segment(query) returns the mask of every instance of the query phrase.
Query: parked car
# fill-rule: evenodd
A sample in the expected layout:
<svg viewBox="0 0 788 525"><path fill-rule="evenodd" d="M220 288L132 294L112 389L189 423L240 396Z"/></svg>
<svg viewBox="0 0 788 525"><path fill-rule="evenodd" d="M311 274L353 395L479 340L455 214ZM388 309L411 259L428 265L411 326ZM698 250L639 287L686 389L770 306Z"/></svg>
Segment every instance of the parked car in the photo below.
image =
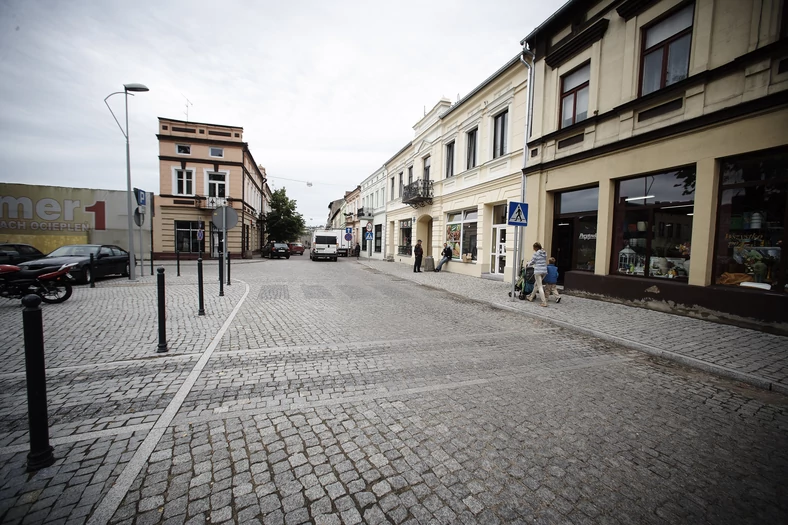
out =
<svg viewBox="0 0 788 525"><path fill-rule="evenodd" d="M288 244L291 254L294 255L299 255L303 256L305 249L302 243L290 243Z"/></svg>
<svg viewBox="0 0 788 525"><path fill-rule="evenodd" d="M43 258L45 255L36 248L28 244L10 243L0 243L0 264L5 264L16 265L28 261Z"/></svg>
<svg viewBox="0 0 788 525"><path fill-rule="evenodd" d="M290 249L286 243L279 243L269 242L262 248L261 253L263 258L267 257L268 259L285 257L286 259L290 259Z"/></svg>
<svg viewBox="0 0 788 525"><path fill-rule="evenodd" d="M94 279L111 275L129 276L129 252L113 245L97 245L85 244L83 245L68 245L58 248L43 258L23 263L18 266L27 269L38 269L49 266L57 266L69 263L77 263L70 272L80 282L86 283L90 281L91 274L90 265L90 254L94 254Z"/></svg>

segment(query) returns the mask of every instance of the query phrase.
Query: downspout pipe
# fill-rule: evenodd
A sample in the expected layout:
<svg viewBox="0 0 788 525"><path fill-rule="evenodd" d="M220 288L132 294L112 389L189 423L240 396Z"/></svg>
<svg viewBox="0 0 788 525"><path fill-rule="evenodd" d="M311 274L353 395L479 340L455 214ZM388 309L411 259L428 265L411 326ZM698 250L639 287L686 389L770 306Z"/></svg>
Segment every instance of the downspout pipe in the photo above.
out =
<svg viewBox="0 0 788 525"><path fill-rule="evenodd" d="M520 202L526 202L526 177L524 171L527 165L527 161L529 153L528 142L531 135L533 104L533 95L534 61L535 57L534 53L530 50L527 42L523 41L523 51L519 58L528 71L527 100L526 104L527 110L524 141L523 152L523 169L521 183L521 193ZM515 285L518 278L517 271L518 265L524 251L522 248L523 242L523 227L515 227L519 230L515 236L515 255L514 268L512 278L511 292L510 294L513 302L515 299Z"/></svg>

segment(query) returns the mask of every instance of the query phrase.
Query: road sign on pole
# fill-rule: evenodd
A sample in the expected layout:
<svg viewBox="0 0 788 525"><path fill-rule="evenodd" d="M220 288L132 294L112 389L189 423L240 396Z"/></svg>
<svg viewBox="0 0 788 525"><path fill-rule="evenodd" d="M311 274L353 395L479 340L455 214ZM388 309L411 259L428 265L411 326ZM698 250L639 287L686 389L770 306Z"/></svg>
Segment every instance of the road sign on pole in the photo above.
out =
<svg viewBox="0 0 788 525"><path fill-rule="evenodd" d="M365 233L365 240L374 240L374 235L373 233L368 231L368 232Z"/></svg>
<svg viewBox="0 0 788 525"><path fill-rule="evenodd" d="M508 225L519 226L527 226L528 220L528 204L519 202L510 202L508 212Z"/></svg>
<svg viewBox="0 0 788 525"><path fill-rule="evenodd" d="M366 226L366 231L368 232L372 232L373 230L373 225L370 221Z"/></svg>
<svg viewBox="0 0 788 525"><path fill-rule="evenodd" d="M346 233L344 237L346 239L344 240L351 241L352 239L352 234L350 233Z"/></svg>
<svg viewBox="0 0 788 525"><path fill-rule="evenodd" d="M350 227L346 227L345 229L345 233L348 234L352 234L352 228Z"/></svg>

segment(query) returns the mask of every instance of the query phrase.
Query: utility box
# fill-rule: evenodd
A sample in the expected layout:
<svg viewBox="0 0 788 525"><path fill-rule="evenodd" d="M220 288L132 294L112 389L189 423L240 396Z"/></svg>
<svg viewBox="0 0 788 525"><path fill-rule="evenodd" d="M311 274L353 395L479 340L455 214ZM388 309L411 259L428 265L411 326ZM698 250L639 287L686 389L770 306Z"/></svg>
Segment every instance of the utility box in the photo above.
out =
<svg viewBox="0 0 788 525"><path fill-rule="evenodd" d="M435 265L433 256L428 256L424 258L422 267L424 271L434 271L435 269Z"/></svg>

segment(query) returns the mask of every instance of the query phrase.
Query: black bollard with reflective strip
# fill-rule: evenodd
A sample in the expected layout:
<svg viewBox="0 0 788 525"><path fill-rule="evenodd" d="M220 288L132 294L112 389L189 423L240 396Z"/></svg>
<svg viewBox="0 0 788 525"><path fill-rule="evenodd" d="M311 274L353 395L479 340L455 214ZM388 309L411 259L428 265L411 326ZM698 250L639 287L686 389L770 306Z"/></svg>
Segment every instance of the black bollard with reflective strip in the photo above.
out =
<svg viewBox="0 0 788 525"><path fill-rule="evenodd" d="M29 422L30 450L27 457L27 471L32 472L52 465L55 461L53 449L49 442L44 345L42 315L40 307L41 299L38 295L29 294L22 299L23 309L23 322Z"/></svg>
<svg viewBox="0 0 788 525"><path fill-rule="evenodd" d="M224 296L224 265L223 260L220 253L218 261L219 275L219 296L222 297Z"/></svg>
<svg viewBox="0 0 788 525"><path fill-rule="evenodd" d="M201 257L198 260L198 290L199 306L198 315L202 316L205 315L204 302L204 297L203 274L203 261Z"/></svg>
<svg viewBox="0 0 788 525"><path fill-rule="evenodd" d="M157 353L164 353L168 351L166 337L166 321L165 298L165 278L164 274L165 270L162 266L157 269L158 312L159 338Z"/></svg>

